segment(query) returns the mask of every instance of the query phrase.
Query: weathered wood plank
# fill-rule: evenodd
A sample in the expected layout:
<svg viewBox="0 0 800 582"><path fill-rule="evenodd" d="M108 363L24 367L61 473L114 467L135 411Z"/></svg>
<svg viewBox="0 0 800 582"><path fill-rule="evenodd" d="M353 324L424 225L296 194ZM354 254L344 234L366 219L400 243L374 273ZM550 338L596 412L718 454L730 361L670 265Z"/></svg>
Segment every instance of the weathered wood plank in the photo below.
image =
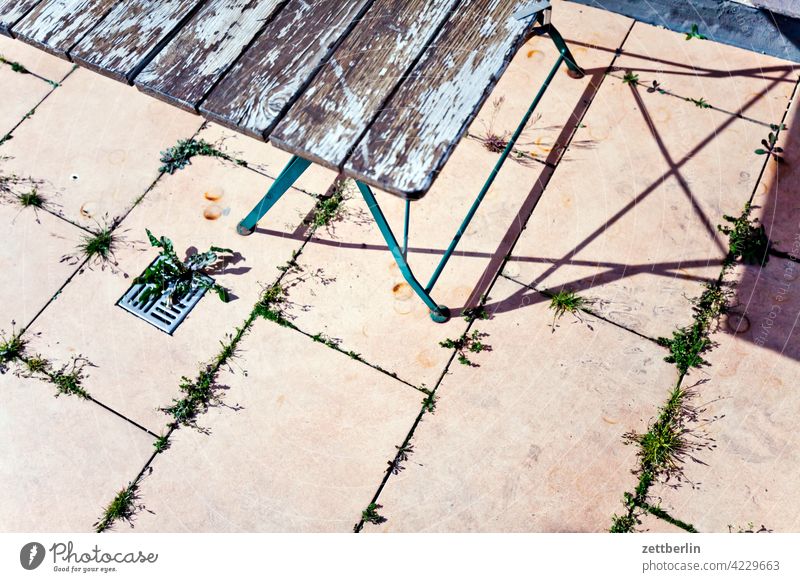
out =
<svg viewBox="0 0 800 582"><path fill-rule="evenodd" d="M359 24L346 38L271 134L270 139L276 146L321 164L338 169L343 165L352 148L379 112L381 107L401 81L444 22L459 0L375 0Z"/></svg>
<svg viewBox="0 0 800 582"><path fill-rule="evenodd" d="M16 37L37 47L66 59L68 51L105 16L119 0L44 0L37 5L26 17L15 26L13 32Z"/></svg>
<svg viewBox="0 0 800 582"><path fill-rule="evenodd" d="M345 165L345 172L351 176L402 197L416 199L424 195L495 84L506 68L514 54L526 39L532 20L519 20L513 16L517 10L526 6L530 0L466 0L455 12L362 139Z"/></svg>
<svg viewBox="0 0 800 582"><path fill-rule="evenodd" d="M192 16L203 0L125 0L115 6L109 15L70 51L70 57L79 64L120 81L130 82L147 62L170 40L182 23Z"/></svg>
<svg viewBox="0 0 800 582"><path fill-rule="evenodd" d="M11 28L28 12L38 4L42 0L0 0L0 33L8 36L12 36Z"/></svg>
<svg viewBox="0 0 800 582"><path fill-rule="evenodd" d="M269 24L200 107L200 111L208 118L252 136L262 138L268 133L333 51L343 36L347 34L371 0L320 0L313 2L302 0L290 0L287 4Z"/></svg>
<svg viewBox="0 0 800 582"><path fill-rule="evenodd" d="M286 0L209 0L136 78L134 83L140 90L188 110L194 111L199 103L229 67L264 26L266 22Z"/></svg>

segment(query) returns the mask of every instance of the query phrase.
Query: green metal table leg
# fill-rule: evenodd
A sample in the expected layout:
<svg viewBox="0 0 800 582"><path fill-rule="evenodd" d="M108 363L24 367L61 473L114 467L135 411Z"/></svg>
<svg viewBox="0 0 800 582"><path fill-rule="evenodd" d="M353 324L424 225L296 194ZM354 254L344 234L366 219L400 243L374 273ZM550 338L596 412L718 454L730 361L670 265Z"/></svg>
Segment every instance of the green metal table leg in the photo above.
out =
<svg viewBox="0 0 800 582"><path fill-rule="evenodd" d="M293 156L289 163L281 172L264 197L237 226L237 233L243 236L247 236L253 233L258 222L294 183L310 165L311 162L297 156Z"/></svg>
<svg viewBox="0 0 800 582"><path fill-rule="evenodd" d="M544 26L547 33L556 46L560 54L564 55L564 60L567 66L569 76L576 79L584 77L585 73L582 68L578 66L576 61L563 38L556 28L550 22Z"/></svg>
<svg viewBox="0 0 800 582"><path fill-rule="evenodd" d="M443 323L449 320L450 316L449 310L446 306L438 305L431 297L414 276L398 243L379 206L375 197L369 186L357 180L357 185L368 206L368 207L405 279L415 292L429 308L431 318L434 322Z"/></svg>

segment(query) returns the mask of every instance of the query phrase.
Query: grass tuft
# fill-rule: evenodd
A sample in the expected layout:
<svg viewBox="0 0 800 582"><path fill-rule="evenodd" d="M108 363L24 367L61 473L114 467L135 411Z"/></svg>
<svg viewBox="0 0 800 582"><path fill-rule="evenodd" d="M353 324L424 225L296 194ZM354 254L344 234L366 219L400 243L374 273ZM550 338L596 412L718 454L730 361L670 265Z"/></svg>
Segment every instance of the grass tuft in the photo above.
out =
<svg viewBox="0 0 800 582"><path fill-rule="evenodd" d="M90 235L84 235L78 246L78 250L89 260L96 258L103 262L113 259L114 252L117 242L117 238L111 227L104 227L100 232Z"/></svg>
<svg viewBox="0 0 800 582"><path fill-rule="evenodd" d="M18 196L18 201L19 205L25 208L30 207L42 209L46 202L45 198L39 194L37 188L32 188L30 191L23 193Z"/></svg>
<svg viewBox="0 0 800 582"><path fill-rule="evenodd" d="M247 163L243 160L235 158L217 148L216 146L201 139L199 140L192 138L190 139L180 140L176 145L166 150L161 152L160 162L163 164L159 169L160 172L172 174L190 164L193 157L198 156L214 157L229 161L241 166L247 166Z"/></svg>
<svg viewBox="0 0 800 582"><path fill-rule="evenodd" d="M313 212L313 215L310 220L310 224L315 228L321 228L326 227L336 221L341 220L344 214L344 209L343 204L346 199L347 187L347 181L340 179L335 183L332 193L328 196L318 196Z"/></svg>
<svg viewBox="0 0 800 582"><path fill-rule="evenodd" d="M624 75L622 80L624 84L635 85L639 85L639 76L631 71L625 71Z"/></svg>
<svg viewBox="0 0 800 582"><path fill-rule="evenodd" d="M131 522L136 509L135 503L138 498L138 483L130 483L127 487L119 491L114 498L105 509L103 515L94 525L96 533L101 533L109 529L116 521L121 520Z"/></svg>

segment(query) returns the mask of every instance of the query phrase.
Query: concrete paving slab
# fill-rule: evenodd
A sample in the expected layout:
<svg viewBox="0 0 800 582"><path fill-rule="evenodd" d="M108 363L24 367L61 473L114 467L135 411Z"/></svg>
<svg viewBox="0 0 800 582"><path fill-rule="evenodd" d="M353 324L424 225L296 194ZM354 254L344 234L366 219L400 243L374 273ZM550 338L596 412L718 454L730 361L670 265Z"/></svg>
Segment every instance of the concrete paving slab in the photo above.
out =
<svg viewBox="0 0 800 582"><path fill-rule="evenodd" d="M493 349L473 356L478 369L454 364L437 392L439 397L434 415L425 415L412 440L414 450L402 472L390 478L378 501L388 521L378 526L367 525L366 531L467 532L606 531L610 526L612 514L620 510L622 494L634 479L631 471L636 465L635 451L620 442L627 430L643 428L675 378L673 368L662 361L662 349L614 326L598 322L593 327L563 324L554 334L549 326L553 316L544 304L519 301L496 313L493 319L476 322L475 329L488 334L486 341ZM491 292L490 304L516 295L520 286L501 277Z"/></svg>
<svg viewBox="0 0 800 582"><path fill-rule="evenodd" d="M191 137L202 123L201 119L144 95L134 89L85 70L77 70L38 108L36 114L15 132L14 139L3 145L3 155L12 157L7 164L9 171L32 176L47 183L52 189L61 193L61 206L59 213L76 224L97 229L98 225L123 215L159 176L160 152L174 145L180 139ZM48 84L35 80L47 89Z"/></svg>
<svg viewBox="0 0 800 582"><path fill-rule="evenodd" d="M315 201L307 195L296 191L289 191L272 210L271 216L277 233L240 237L235 231L238 216L252 207L271 183L269 179L257 173L209 158L196 158L191 165L173 175L161 177L157 185L123 222L119 232L124 240L116 254L117 267L103 266L95 262L81 272L36 322L31 331L41 335L32 342L36 349L49 357L65 358L74 353L82 353L96 366L89 371L86 389L101 401L156 432L167 424L168 417L156 409L169 404L177 394L181 376L196 377L201 363L210 360L220 349L220 341L244 321L260 295L262 284L271 284L280 274L276 267L285 263L302 244L302 238L292 235ZM204 251L212 245L230 248L240 254L220 272L213 274L217 282L229 289L233 300L223 304L213 292L206 295L171 337L122 309L115 304L158 253L147 242L145 228L157 235L171 238L180 257L191 247ZM215 201L208 200L208 192L214 192ZM212 205L220 211L210 212Z"/></svg>
<svg viewBox="0 0 800 582"><path fill-rule="evenodd" d="M24 66L27 70L48 80L58 83L72 70L73 64L65 60L56 57L22 42L5 36L0 36L0 56L10 61L19 63Z"/></svg>
<svg viewBox="0 0 800 582"><path fill-rule="evenodd" d="M614 77L607 78L575 138L593 145L560 165L515 249L504 274L539 289L560 290L563 286L595 301L593 308L610 320L650 337L669 336L675 327L688 323L691 317L690 298L700 294L702 282L717 277L727 246L716 229L724 214L738 214L754 188L764 159L752 153L762 137L763 127L725 114L628 86Z"/></svg>
<svg viewBox="0 0 800 582"><path fill-rule="evenodd" d="M0 65L0 98L4 105L0 111L0 140L24 119L23 118L45 98L53 88L47 83L31 75L15 72L8 66ZM3 156L8 156L11 142L7 141L0 150Z"/></svg>
<svg viewBox="0 0 800 582"><path fill-rule="evenodd" d="M639 75L641 83L649 86L654 79L662 88L685 98L705 99L710 105L766 123L774 123L781 118L798 78L799 64L730 46L698 39L687 40L684 34L637 22L627 40L616 66L621 70L629 70Z"/></svg>
<svg viewBox="0 0 800 582"><path fill-rule="evenodd" d="M6 444L3 462L0 466L0 486L4 492L0 504L0 529L5 532L88 532L116 493L137 475L153 451L153 438L144 432L93 403L66 396L55 398L52 386L39 380L18 378L9 372L0 376L0 381L4 402L0 412L0 434Z"/></svg>
<svg viewBox="0 0 800 582"><path fill-rule="evenodd" d="M349 532L371 499L389 460L408 432L420 408L423 394L292 330L259 319L246 339L232 371L224 373L219 381L227 387L224 396L225 406L214 407L201 417L200 424L210 430L210 435L186 428L175 432L171 448L155 460L152 473L142 482L141 491L147 510L136 521L136 532Z"/></svg>
<svg viewBox="0 0 800 582"><path fill-rule="evenodd" d="M13 319L19 327L27 325L46 304L77 267L61 261L62 257L71 250L83 231L43 210L36 211L32 208L24 208L5 202L0 207L0 222L5 233L0 259L0 269L4 274L3 284L0 288L0 326L8 326Z"/></svg>

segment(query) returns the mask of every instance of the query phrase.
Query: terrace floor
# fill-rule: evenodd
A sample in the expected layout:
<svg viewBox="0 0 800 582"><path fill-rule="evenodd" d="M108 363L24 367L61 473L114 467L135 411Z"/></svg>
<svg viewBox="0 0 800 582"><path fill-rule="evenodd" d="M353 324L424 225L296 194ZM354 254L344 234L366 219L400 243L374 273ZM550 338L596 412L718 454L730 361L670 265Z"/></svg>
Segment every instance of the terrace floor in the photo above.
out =
<svg viewBox="0 0 800 582"><path fill-rule="evenodd" d="M29 72L0 63L0 219L2 225L0 329L25 341L23 353L5 358L0 383L0 438L6 444L0 465L1 531L91 531L120 490L133 492L133 507L107 526L117 532L297 531L438 532L604 531L626 521L636 531L800 531L798 413L800 269L792 257L800 254L800 111L796 96L800 66L566 2L555 2L554 19L588 75L577 81L560 72L477 215L433 295L457 314L445 325L434 324L399 272L352 184L328 224L311 225L319 195L331 194L336 174L315 167L280 201L251 237L239 237L234 227L269 187L289 155L2 36L0 54ZM556 55L548 38L533 38L518 54L427 197L413 206L409 258L423 279L433 268L497 157L486 145L510 135ZM233 249L237 257L212 274L233 295L227 304L208 293L171 337L115 305L155 255L144 229L172 238L180 256L216 245ZM718 279L726 284L728 313L712 321L705 364L682 375L660 339L697 320L696 299ZM639 496L644 462L634 438L656 425L676 385L683 390L683 405L671 418L683 445ZM724 265L730 241L717 227L744 212L749 201L777 251L765 265ZM191 424L176 426L165 411L212 364L212 398ZM199 155L173 174L160 171L160 153L185 138L203 139L244 164ZM80 245L110 226L115 240L110 257L87 256ZM557 318L549 302L561 290L583 297L582 309ZM279 322L250 314L270 287L284 293L271 307ZM754 152L779 125L783 162ZM390 222L402 225L401 200L378 193ZM20 197L36 189L43 207L23 206ZM87 398L65 389L64 377L77 379ZM483 306L487 318L463 316L463 309Z"/></svg>

